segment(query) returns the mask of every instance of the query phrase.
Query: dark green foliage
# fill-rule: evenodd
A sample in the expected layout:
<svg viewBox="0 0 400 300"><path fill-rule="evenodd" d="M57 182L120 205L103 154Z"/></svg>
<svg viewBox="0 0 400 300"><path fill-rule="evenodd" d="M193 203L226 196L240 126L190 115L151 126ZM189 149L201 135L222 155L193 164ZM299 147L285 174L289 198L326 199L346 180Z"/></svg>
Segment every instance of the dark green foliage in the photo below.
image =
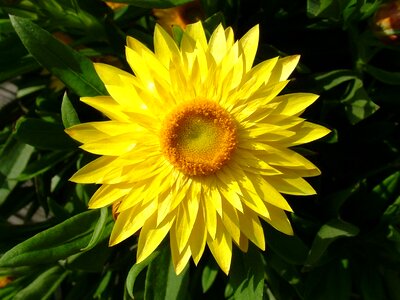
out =
<svg viewBox="0 0 400 300"><path fill-rule="evenodd" d="M114 222L108 208L88 212L86 203L97 187L88 185L73 184L67 181L75 171L93 158L78 150L78 144L64 133L64 128L87 121L102 120L103 116L78 101L80 96L107 95L105 88L96 73L91 62L113 57L120 67L128 70L124 57L125 35L132 35L151 47L155 22L151 9L172 7L183 4L189 0L118 0L129 5L114 11L101 0L0 0L0 277L11 276L13 281L0 290L0 299L196 299L359 300L400 300L400 67L400 45L383 42L373 35L373 16L383 0L365 0L201 0L205 17L203 21L208 35L220 23L233 27L237 38L256 24L260 24L260 42L256 62L279 55L301 54L301 61L285 92L313 92L320 95L320 99L305 112L304 117L332 129L332 135L306 146L305 155L321 169L322 176L309 179L318 194L309 198L287 197L295 212L289 215L296 235L288 237L264 223L267 248L264 253L251 244L246 254L236 249L233 254L231 273L228 277L221 272L209 252L205 252L198 266L190 265L178 277L173 271L168 240L143 262L135 264L137 237L133 236L117 246L108 247L108 239ZM182 30L177 27L172 30L176 40L182 36Z"/></svg>

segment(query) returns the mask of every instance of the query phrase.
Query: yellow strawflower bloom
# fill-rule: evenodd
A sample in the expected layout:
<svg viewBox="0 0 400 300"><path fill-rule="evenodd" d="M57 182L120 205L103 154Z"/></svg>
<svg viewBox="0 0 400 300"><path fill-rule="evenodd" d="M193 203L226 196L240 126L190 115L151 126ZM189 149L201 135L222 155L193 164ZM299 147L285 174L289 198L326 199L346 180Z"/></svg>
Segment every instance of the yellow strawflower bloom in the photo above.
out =
<svg viewBox="0 0 400 300"><path fill-rule="evenodd" d="M104 113L110 120L80 124L65 130L71 137L82 143L81 149L102 156L80 169L70 180L74 182L102 184L88 204L93 209L115 204L118 215L110 239L110 246L119 243L140 230L137 251L137 262L141 262L153 252L168 234L173 262L177 275L183 270L191 257L198 263L207 245L222 270L227 274L230 268L233 242L243 251L247 250L249 240L264 251L265 244L261 218L283 233L291 235L293 232L285 211L292 212L291 208L281 193L296 195L312 195L316 192L302 177L320 175L319 168L289 148L321 138L330 131L326 128L306 121L298 116L319 96L307 93L278 95L287 84L287 79L298 63L299 56L270 59L252 67L258 45L259 27L255 26L235 43L232 29L218 26L208 41L199 21L186 27L180 46L157 24L154 33L154 53L132 36L127 39L126 56L135 76L112 66L99 63L94 65L111 96L83 97L82 101Z"/></svg>

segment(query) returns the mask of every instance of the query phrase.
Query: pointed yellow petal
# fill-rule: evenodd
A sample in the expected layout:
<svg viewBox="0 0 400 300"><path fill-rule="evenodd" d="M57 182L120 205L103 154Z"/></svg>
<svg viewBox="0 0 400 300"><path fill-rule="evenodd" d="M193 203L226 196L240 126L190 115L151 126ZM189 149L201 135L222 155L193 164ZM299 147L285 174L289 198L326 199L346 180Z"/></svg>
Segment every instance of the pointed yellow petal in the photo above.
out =
<svg viewBox="0 0 400 300"><path fill-rule="evenodd" d="M208 234L207 239L207 244L212 254L220 267L225 274L229 273L231 263L232 255L232 241L230 236L223 227L222 221L218 217L218 228L216 238L212 239Z"/></svg>
<svg viewBox="0 0 400 300"><path fill-rule="evenodd" d="M119 156L124 154L128 152L134 148L137 143L137 139L135 139L133 133L126 133L116 136L114 136L81 145L80 148L86 151L91 153L100 155Z"/></svg>
<svg viewBox="0 0 400 300"><path fill-rule="evenodd" d="M102 156L89 163L76 172L69 180L76 183L97 183L95 184L103 183L103 179L105 175L118 166L112 163L117 159L114 157Z"/></svg>
<svg viewBox="0 0 400 300"><path fill-rule="evenodd" d="M259 38L259 26L257 25L252 28L240 39L239 44L244 54L245 58L245 68L246 72L250 70L253 64L257 50L258 46Z"/></svg>
<svg viewBox="0 0 400 300"><path fill-rule="evenodd" d="M277 190L282 193L301 196L302 195L312 195L316 194L316 192L310 184L302 178L301 177L295 178L285 178L278 176L271 176L267 178L268 182Z"/></svg>
<svg viewBox="0 0 400 300"><path fill-rule="evenodd" d="M158 58L165 67L169 68L171 60L175 60L180 58L179 50L175 42L167 32L158 24L156 24L154 34L154 45L155 53Z"/></svg>
<svg viewBox="0 0 400 300"><path fill-rule="evenodd" d="M197 265L201 258L205 249L206 241L207 237L207 233L205 221L203 213L203 209L199 208L198 214L189 239L189 245L192 255L195 264Z"/></svg>
<svg viewBox="0 0 400 300"><path fill-rule="evenodd" d="M207 228L208 233L212 239L214 239L216 235L217 229L217 213L215 208L212 203L213 202L213 198L209 197L204 197L203 206L205 219L205 223ZM221 212L222 210L222 205L221 207Z"/></svg>
<svg viewBox="0 0 400 300"><path fill-rule="evenodd" d="M157 226L156 227L157 215L153 214L144 224L140 233L138 244L137 255L137 259L136 263L139 263L145 259L155 250L165 237L171 228L175 220L175 216L171 215L166 218L162 223Z"/></svg>
<svg viewBox="0 0 400 300"><path fill-rule="evenodd" d="M250 240L258 247L262 250L265 250L265 241L263 229L258 217L255 213L248 208L244 206L244 213L238 213L240 225L241 230L248 239Z"/></svg>
<svg viewBox="0 0 400 300"><path fill-rule="evenodd" d="M108 96L98 96L94 97L81 97L80 100L85 103L98 110L104 114L109 118L113 120L122 121L129 121L129 117L123 110L122 106L117 103L112 97Z"/></svg>
<svg viewBox="0 0 400 300"><path fill-rule="evenodd" d="M182 251L179 251L178 247L176 243L176 238L174 237L175 233L174 227L171 228L170 237L170 244L172 260L174 266L175 272L178 275L182 272L187 265L191 255L191 250L188 244L186 246Z"/></svg>
<svg viewBox="0 0 400 300"><path fill-rule="evenodd" d="M284 197L270 184L263 177L253 174L246 173L247 175L262 200L282 209L292 212L292 210L290 206Z"/></svg>
<svg viewBox="0 0 400 300"><path fill-rule="evenodd" d="M223 201L223 212L221 220L227 232L232 238L235 243L239 244L240 240L240 231L238 214L237 210L230 205L227 201Z"/></svg>
<svg viewBox="0 0 400 300"><path fill-rule="evenodd" d="M88 204L89 208L93 209L98 208L100 208L109 205L114 202L118 200L124 196L128 194L131 189L131 185L102 185L94 194L91 198Z"/></svg>
<svg viewBox="0 0 400 300"><path fill-rule="evenodd" d="M225 55L227 48L224 29L223 28L221 24L215 29L215 30L212 34L209 41L209 50L216 63L219 64Z"/></svg>
<svg viewBox="0 0 400 300"><path fill-rule="evenodd" d="M297 115L301 114L305 109L317 100L319 96L314 94L308 93L291 93L293 94L288 94L276 97L273 102L278 102L279 104L274 110L274 114L281 114L290 116Z"/></svg>
<svg viewBox="0 0 400 300"><path fill-rule="evenodd" d="M292 137L289 138L288 141L285 141L285 145L290 146L300 145L306 143L319 139L330 133L330 130L320 125L308 122L305 122L301 124L296 128L296 135Z"/></svg>
<svg viewBox="0 0 400 300"><path fill-rule="evenodd" d="M197 22L192 24L188 24L186 27L185 31L189 36L193 38L193 40L198 41L203 49L207 49L207 41L206 37L201 21L199 21Z"/></svg>
<svg viewBox="0 0 400 300"><path fill-rule="evenodd" d="M113 66L101 63L94 63L94 65L96 72L100 78L102 82L106 85L118 85L122 83L121 76L125 78L129 78L134 81L134 76L131 74Z"/></svg>
<svg viewBox="0 0 400 300"><path fill-rule="evenodd" d="M240 237L240 241L238 245L238 246L241 251L245 253L248 251L248 246L249 242L247 237L243 234L242 233Z"/></svg>
<svg viewBox="0 0 400 300"><path fill-rule="evenodd" d="M299 61L300 57L299 55L292 55L294 56L290 56L279 59L272 73L270 78L265 82L268 83L268 84L287 80L296 67Z"/></svg>
<svg viewBox="0 0 400 300"><path fill-rule="evenodd" d="M270 212L270 218L264 218L269 224L279 231L288 235L293 235L293 230L289 220L285 212L282 210L271 205L269 205L268 208Z"/></svg>
<svg viewBox="0 0 400 300"><path fill-rule="evenodd" d="M140 203L130 209L121 212L118 216L112 231L109 242L110 246L116 245L134 234L143 226L145 222L150 216L156 212L157 208L157 202L151 201L143 205Z"/></svg>

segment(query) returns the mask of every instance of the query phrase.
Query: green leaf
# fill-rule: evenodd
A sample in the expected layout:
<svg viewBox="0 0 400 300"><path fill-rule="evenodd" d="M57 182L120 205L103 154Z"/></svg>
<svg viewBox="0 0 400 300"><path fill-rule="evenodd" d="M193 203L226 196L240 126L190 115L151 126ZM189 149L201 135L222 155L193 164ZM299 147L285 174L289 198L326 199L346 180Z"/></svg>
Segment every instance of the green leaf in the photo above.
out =
<svg viewBox="0 0 400 300"><path fill-rule="evenodd" d="M329 264L316 269L309 274L306 281L306 289L304 297L304 300L350 300L351 294L351 276L347 260L335 260Z"/></svg>
<svg viewBox="0 0 400 300"><path fill-rule="evenodd" d="M243 253L240 251L235 251L232 263L232 268L230 272L229 285L232 286L234 292L233 297L236 300L246 300L253 299L251 300L263 299L264 283L264 260L260 252L251 245L247 253Z"/></svg>
<svg viewBox="0 0 400 300"><path fill-rule="evenodd" d="M385 288L383 284L379 269L379 262L362 259L357 265L353 267L359 275L359 281L358 283L360 287L362 298L364 300L381 300L388 299L385 292Z"/></svg>
<svg viewBox="0 0 400 300"><path fill-rule="evenodd" d="M38 299L45 300L50 298L58 287L68 274L68 272L59 266L54 266L46 271L40 275L31 283L26 287L16 294L13 299L15 300Z"/></svg>
<svg viewBox="0 0 400 300"><path fill-rule="evenodd" d="M374 103L369 97L363 86L363 82L359 78L355 78L346 97L340 101L345 105L345 110L348 118L351 123L355 124L369 116L379 109L379 106Z"/></svg>
<svg viewBox="0 0 400 300"><path fill-rule="evenodd" d="M58 163L66 159L70 156L70 152L60 151L56 151L54 152L47 153L43 155L43 156L29 164L25 169L15 180L24 181L35 177L48 171Z"/></svg>
<svg viewBox="0 0 400 300"><path fill-rule="evenodd" d="M126 279L125 286L126 290L131 298L133 299L134 297L133 291L134 289L134 284L138 276L160 253L158 249L151 254L143 261L137 264L134 264L129 271L127 276Z"/></svg>
<svg viewBox="0 0 400 300"><path fill-rule="evenodd" d="M5 253L0 259L0 267L10 267L41 264L49 263L63 259L73 254L80 252L83 247L87 246L92 237L92 233L99 216L98 211L88 211L79 214L53 227L41 232L17 245Z"/></svg>
<svg viewBox="0 0 400 300"><path fill-rule="evenodd" d="M339 6L338 8L338 4L336 0L308 0L307 3L307 12L309 16L314 17L321 17L326 18L328 17L333 18L337 17Z"/></svg>
<svg viewBox="0 0 400 300"><path fill-rule="evenodd" d="M66 92L63 97L62 103L61 106L61 113L63 124L65 128L68 128L74 125L79 124L81 123L79 119L78 115L73 106Z"/></svg>
<svg viewBox="0 0 400 300"><path fill-rule="evenodd" d="M0 152L0 206L2 205L10 193L15 187L17 185L17 181L14 178L18 177L25 168L34 150L34 148L19 141L12 136L11 136L4 147Z"/></svg>
<svg viewBox="0 0 400 300"><path fill-rule="evenodd" d="M16 137L21 141L25 143L33 146L40 149L53 150L57 150L76 149L77 145L64 131L64 127L60 124L53 123L45 121L40 119L26 118L23 117L18 120L16 127Z"/></svg>
<svg viewBox="0 0 400 300"><path fill-rule="evenodd" d="M26 56L14 61L11 62L13 63L3 63L1 68L0 71L0 82L10 79L14 78L15 77L35 70L39 68L40 68L40 66L36 60L31 56Z"/></svg>
<svg viewBox="0 0 400 300"><path fill-rule="evenodd" d="M215 262L214 260L209 260L209 261L204 268L202 274L202 278L201 280L203 293L206 293L215 281L217 277L219 271L219 267L218 266Z"/></svg>
<svg viewBox="0 0 400 300"><path fill-rule="evenodd" d="M359 229L355 226L347 222L337 219L332 219L332 220L323 225L318 232L314 240L311 248L305 263L305 265L310 266L316 264L318 261L328 248L332 242L339 238L356 236L359 232Z"/></svg>
<svg viewBox="0 0 400 300"><path fill-rule="evenodd" d="M106 95L107 93L103 84L96 73L92 62L88 59L56 39L49 33L27 19L14 16L10 16L11 21L16 31L25 47L40 64L63 81L67 86L76 92L79 96L87 96Z"/></svg>
<svg viewBox="0 0 400 300"><path fill-rule="evenodd" d="M117 1L110 1L108 2L126 3L135 6L145 8L168 8L173 7L194 1L192 0L119 0Z"/></svg>
<svg viewBox="0 0 400 300"><path fill-rule="evenodd" d="M144 300L148 300L181 299L187 299L188 293L188 266L183 270L181 274L176 275L173 265L169 245L164 245L159 255L150 263L146 276Z"/></svg>
<svg viewBox="0 0 400 300"><path fill-rule="evenodd" d="M295 236L289 236L284 234L280 232L268 225L266 225L264 229L265 231L267 246L283 259L288 262L298 265L302 265L306 259L309 250L302 240Z"/></svg>
<svg viewBox="0 0 400 300"><path fill-rule="evenodd" d="M94 228L92 237L87 246L81 249L81 251L86 251L91 249L95 246L96 246L99 241L103 235L103 233L107 224L111 221L108 217L108 207L104 207L100 209L100 216Z"/></svg>
<svg viewBox="0 0 400 300"><path fill-rule="evenodd" d="M392 72L383 70L379 68L374 67L370 65L366 64L365 66L364 64L364 70L373 77L378 80L384 83L391 85L400 85L400 72Z"/></svg>

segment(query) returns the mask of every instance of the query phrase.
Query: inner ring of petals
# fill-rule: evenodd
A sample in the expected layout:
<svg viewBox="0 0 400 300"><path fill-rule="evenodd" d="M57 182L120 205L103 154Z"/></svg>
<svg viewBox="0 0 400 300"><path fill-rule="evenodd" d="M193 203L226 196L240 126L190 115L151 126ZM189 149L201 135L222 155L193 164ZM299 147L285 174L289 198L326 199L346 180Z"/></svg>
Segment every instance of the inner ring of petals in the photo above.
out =
<svg viewBox="0 0 400 300"><path fill-rule="evenodd" d="M198 175L208 175L214 173L223 167L230 159L237 145L237 131L235 123L230 114L215 102L207 100L197 100L184 103L176 108L167 115L163 123L160 134L160 138L162 151L165 156L172 165L187 175L193 176Z"/></svg>

